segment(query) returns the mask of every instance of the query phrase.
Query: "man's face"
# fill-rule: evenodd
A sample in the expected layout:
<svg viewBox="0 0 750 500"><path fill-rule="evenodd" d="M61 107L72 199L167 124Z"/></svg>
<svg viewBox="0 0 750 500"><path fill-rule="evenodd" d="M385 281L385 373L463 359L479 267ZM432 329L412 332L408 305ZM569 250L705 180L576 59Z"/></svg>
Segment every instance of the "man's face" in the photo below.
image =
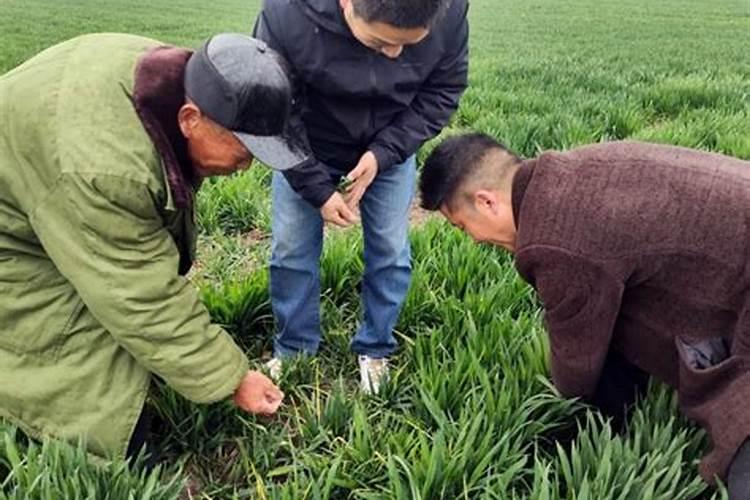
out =
<svg viewBox="0 0 750 500"><path fill-rule="evenodd" d="M478 243L487 243L504 248L512 252L515 248L515 227L511 206L500 202L492 192L484 192L472 202L457 202L453 208L444 203L439 210L450 223L467 234Z"/></svg>
<svg viewBox="0 0 750 500"><path fill-rule="evenodd" d="M195 169L203 177L229 175L235 172L249 168L253 157L241 142L228 130L215 123L196 109L180 113L180 126L187 141L188 153Z"/></svg>
<svg viewBox="0 0 750 500"><path fill-rule="evenodd" d="M429 29L424 27L412 28L398 28L386 23L377 21L367 22L355 13L352 0L340 0L346 22L355 38L365 46L389 58L396 58L402 53L404 46L416 44L423 40L429 33Z"/></svg>

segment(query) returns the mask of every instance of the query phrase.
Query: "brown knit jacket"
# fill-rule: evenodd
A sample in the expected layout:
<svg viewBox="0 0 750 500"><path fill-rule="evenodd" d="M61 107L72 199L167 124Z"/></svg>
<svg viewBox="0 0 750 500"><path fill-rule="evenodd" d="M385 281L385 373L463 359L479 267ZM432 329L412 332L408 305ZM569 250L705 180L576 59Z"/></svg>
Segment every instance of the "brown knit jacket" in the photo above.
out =
<svg viewBox="0 0 750 500"><path fill-rule="evenodd" d="M710 482L714 475L723 476L737 448L750 433L750 374L747 368L750 338L748 218L750 214L750 162L689 149L630 142L615 142L576 149L565 153L550 152L523 163L513 182L513 207L517 227L516 264L519 273L536 289L544 305L551 346L550 361L553 382L564 396L592 396L610 346L636 366L678 389L680 402L685 414L707 428L715 447L701 462L701 475ZM708 369L700 370L688 363L683 345L723 336L731 346L729 358Z"/></svg>

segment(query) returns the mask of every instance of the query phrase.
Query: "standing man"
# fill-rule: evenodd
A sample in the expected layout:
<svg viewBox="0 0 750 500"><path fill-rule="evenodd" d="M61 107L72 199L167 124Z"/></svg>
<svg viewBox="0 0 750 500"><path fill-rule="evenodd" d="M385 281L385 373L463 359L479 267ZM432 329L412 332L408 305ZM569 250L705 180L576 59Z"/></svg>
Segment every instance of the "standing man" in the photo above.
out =
<svg viewBox="0 0 750 500"><path fill-rule="evenodd" d="M274 345L274 357L267 366L274 377L280 376L282 358L301 353L316 354L321 339L319 266L324 221L345 227L355 223L360 213L364 236L365 271L362 283L363 316L351 346L358 355L362 387L365 392L376 392L388 369L387 360L397 347L393 331L410 283L411 268L408 235L409 210L415 186L415 152L427 140L437 135L450 119L467 84L468 32L466 0L266 0L255 27L255 35L281 53L290 63L298 84L297 105L293 119L294 127L308 139L313 155L303 166L273 177L273 206L271 276L271 300L278 330ZM336 187L343 177L350 184L339 193Z"/></svg>
<svg viewBox="0 0 750 500"><path fill-rule="evenodd" d="M244 411L269 415L278 409L284 394L263 374L249 370L247 356L224 330L213 324L194 287L184 277L193 262L195 243L195 193L204 177L228 174L248 167L255 153L267 164L281 168L293 167L300 159L282 134L291 104L291 86L282 60L264 43L243 35L226 34L213 37L195 53L134 35L87 35L53 46L0 78L0 385L0 414L34 437L51 436L74 442L82 437L91 453L110 458L136 454L144 444L149 419L143 408L151 379L156 375L189 400L202 403L231 399Z"/></svg>
<svg viewBox="0 0 750 500"><path fill-rule="evenodd" d="M620 421L651 375L676 389L684 414L706 428L714 448L703 458L699 470L704 480L712 482L717 476L728 480L731 500L750 500L750 184L750 162L715 154L675 147L629 142L616 142L584 147L563 153L548 152L525 162L488 136L474 134L447 140L436 149L425 164L421 180L421 191L424 208L441 211L449 221L479 242L493 243L514 253L516 267L523 278L535 288L543 304L551 348L550 365L553 382L563 397L582 397Z"/></svg>

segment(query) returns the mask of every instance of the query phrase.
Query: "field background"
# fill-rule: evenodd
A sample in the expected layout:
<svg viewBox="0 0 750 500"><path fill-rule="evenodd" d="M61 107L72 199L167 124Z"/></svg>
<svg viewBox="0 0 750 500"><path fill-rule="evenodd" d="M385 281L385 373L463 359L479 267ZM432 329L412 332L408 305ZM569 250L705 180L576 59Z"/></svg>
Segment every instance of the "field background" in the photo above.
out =
<svg viewBox="0 0 750 500"><path fill-rule="evenodd" d="M626 432L620 435L582 404L558 399L547 381L544 336L538 304L503 252L475 245L439 220L417 214L412 234L415 278L397 330L402 348L396 358L393 380L380 397L365 398L356 390L357 370L347 345L359 311L357 288L362 267L359 231L333 231L328 235L323 258L325 344L318 359L297 361L282 382L288 401L278 417L263 420L243 415L228 404L194 406L165 387L155 387L152 401L162 422L153 437L166 465L151 473L128 469L121 462L99 468L87 463L81 449L55 443L30 443L10 425L0 423L0 498L201 498L534 499L660 499L723 498L724 490L706 487L697 476L695 465L706 445L704 434L679 417L673 397L662 387L654 386L648 399L639 405ZM746 0L473 0L471 6L471 86L447 133L473 129L491 133L524 155L598 141L628 138L689 146L750 158L750 2ZM267 290L269 208L267 171L258 167L233 178L209 182L200 196L200 259L192 275L216 321L223 323L255 359L268 354L272 329ZM259 7L258 0L179 0L0 0L0 74L49 45L81 33L107 31L139 33L172 43L195 45L216 31L249 31Z"/></svg>

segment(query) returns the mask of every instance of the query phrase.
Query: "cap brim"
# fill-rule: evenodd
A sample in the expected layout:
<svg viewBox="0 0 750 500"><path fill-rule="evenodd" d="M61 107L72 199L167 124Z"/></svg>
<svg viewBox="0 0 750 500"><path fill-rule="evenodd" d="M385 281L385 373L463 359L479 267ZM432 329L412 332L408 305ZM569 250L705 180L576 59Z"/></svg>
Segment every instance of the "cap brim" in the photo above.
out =
<svg viewBox="0 0 750 500"><path fill-rule="evenodd" d="M282 171L294 168L300 165L310 158L309 152L305 149L296 145L290 139L283 136L260 136L248 134L240 132L232 132L256 159L273 169Z"/></svg>

